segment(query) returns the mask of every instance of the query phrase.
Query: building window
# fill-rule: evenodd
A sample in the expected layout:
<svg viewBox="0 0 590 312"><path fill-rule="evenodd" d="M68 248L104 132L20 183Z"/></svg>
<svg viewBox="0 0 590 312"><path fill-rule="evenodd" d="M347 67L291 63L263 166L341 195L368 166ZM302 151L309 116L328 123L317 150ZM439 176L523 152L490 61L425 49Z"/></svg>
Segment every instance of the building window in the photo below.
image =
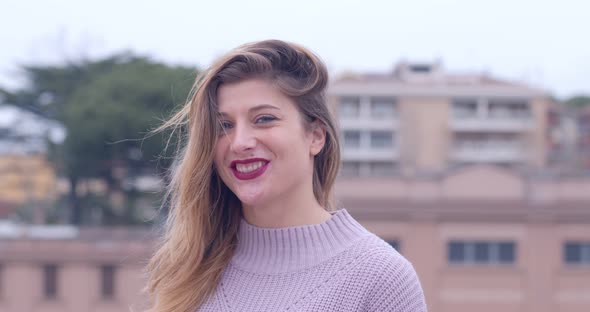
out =
<svg viewBox="0 0 590 312"><path fill-rule="evenodd" d="M569 241L564 244L563 248L563 252L564 262L569 265L575 265L582 264L586 265L590 264L590 242Z"/></svg>
<svg viewBox="0 0 590 312"><path fill-rule="evenodd" d="M453 241L448 243L448 261L451 263L460 263L464 261L467 257L466 256L466 247L464 243L460 242Z"/></svg>
<svg viewBox="0 0 590 312"><path fill-rule="evenodd" d="M358 97L342 97L340 101L339 110L339 116L342 118L359 118L360 114L360 98Z"/></svg>
<svg viewBox="0 0 590 312"><path fill-rule="evenodd" d="M371 176L390 176L394 174L395 168L394 163L390 161L375 161L369 163L369 171Z"/></svg>
<svg viewBox="0 0 590 312"><path fill-rule="evenodd" d="M490 257L490 244L485 242L475 242L474 245L474 254L475 262L480 263L486 263Z"/></svg>
<svg viewBox="0 0 590 312"><path fill-rule="evenodd" d="M432 66L427 64L413 64L409 66L409 70L412 72L417 73L430 73L432 70Z"/></svg>
<svg viewBox="0 0 590 312"><path fill-rule="evenodd" d="M526 119L531 117L531 113L529 103L525 100L517 100L495 99L489 99L489 115L491 118L508 119Z"/></svg>
<svg viewBox="0 0 590 312"><path fill-rule="evenodd" d="M447 246L447 254L448 262L452 264L513 264L515 261L515 242L503 241L498 242L494 241L450 241Z"/></svg>
<svg viewBox="0 0 590 312"><path fill-rule="evenodd" d="M361 144L361 135L360 131L350 131L346 130L348 131L343 131L344 140L343 145L346 148L359 148Z"/></svg>
<svg viewBox="0 0 590 312"><path fill-rule="evenodd" d="M102 265L101 268L101 294L103 299L113 299L115 292L115 267L112 265Z"/></svg>
<svg viewBox="0 0 590 312"><path fill-rule="evenodd" d="M452 106L452 111L453 117L458 118L475 118L477 115L477 99L454 99Z"/></svg>
<svg viewBox="0 0 590 312"><path fill-rule="evenodd" d="M512 242L499 242L498 245L499 252L498 255L498 259L500 263L513 263L515 260L515 244Z"/></svg>
<svg viewBox="0 0 590 312"><path fill-rule="evenodd" d="M371 100L371 117L374 119L393 119L395 116L395 99L390 97L372 97Z"/></svg>
<svg viewBox="0 0 590 312"><path fill-rule="evenodd" d="M360 174L360 162L356 161L345 161L342 163L342 167L340 173L343 176L359 176Z"/></svg>
<svg viewBox="0 0 590 312"><path fill-rule="evenodd" d="M386 240L389 245L393 247L393 248L399 252L400 252L400 245L399 240Z"/></svg>
<svg viewBox="0 0 590 312"><path fill-rule="evenodd" d="M389 148L393 147L393 133L388 131L372 131L370 134L370 144L371 148Z"/></svg>
<svg viewBox="0 0 590 312"><path fill-rule="evenodd" d="M57 298L58 282L57 278L58 270L57 265L53 264L47 264L43 266L44 298L49 300Z"/></svg>
<svg viewBox="0 0 590 312"><path fill-rule="evenodd" d="M486 133L469 132L465 133L458 133L454 135L454 145L455 149L485 151L485 150L506 151L504 150L513 151L520 151L523 147L521 139L518 134L512 133Z"/></svg>

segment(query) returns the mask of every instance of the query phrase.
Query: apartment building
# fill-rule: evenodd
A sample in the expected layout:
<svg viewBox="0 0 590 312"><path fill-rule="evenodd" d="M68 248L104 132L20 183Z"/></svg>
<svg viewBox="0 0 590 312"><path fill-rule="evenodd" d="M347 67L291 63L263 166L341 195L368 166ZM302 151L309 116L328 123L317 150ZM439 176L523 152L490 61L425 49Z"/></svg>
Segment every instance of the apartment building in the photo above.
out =
<svg viewBox="0 0 590 312"><path fill-rule="evenodd" d="M64 127L55 122L48 120L12 106L0 104L0 201L14 207L55 199L57 195L55 187L57 178L53 167L46 158L47 146L47 140L57 143L63 141L65 134Z"/></svg>
<svg viewBox="0 0 590 312"><path fill-rule="evenodd" d="M546 166L547 114L551 101L544 91L516 83L499 80L484 74L453 74L445 72L440 62L429 64L418 64L402 62L390 73L380 74L349 74L336 79L329 86L328 97L338 116L342 132L343 176L386 176L401 174L406 176L435 174L453 168L469 164L494 164L515 168L542 168Z"/></svg>
<svg viewBox="0 0 590 312"><path fill-rule="evenodd" d="M32 202L42 200L55 199L56 195L56 191L55 186L57 178L54 169L44 155L29 155L7 154L0 154L0 200L18 205L22 205L28 202Z"/></svg>
<svg viewBox="0 0 590 312"><path fill-rule="evenodd" d="M590 311L590 179L524 176L496 166L481 165L451 170L440 176L409 179L405 177L364 177L338 180L335 187L339 208L345 208L368 229L387 241L412 262L422 282L430 312L496 311L585 312ZM37 226L20 227L0 226L0 312L92 311L125 312L132 306L139 312L146 302L146 296L141 291L146 282L142 270L153 248L153 233L147 230Z"/></svg>
<svg viewBox="0 0 590 312"><path fill-rule="evenodd" d="M334 106L342 129L343 169L335 187L339 208L345 208L366 227L387 241L414 264L422 283L430 312L494 311L583 312L590 311L590 179L539 174L534 170L547 166L547 111L551 101L543 91L481 75L458 75L445 73L440 64L418 64L400 63L391 74L349 76L333 81L329 88L329 100ZM63 228L57 231L37 226L7 229L0 226L0 312L83 311L129 311L129 307L142 307L146 299L141 290L145 283L142 268L153 247L153 235L144 230Z"/></svg>
<svg viewBox="0 0 590 312"><path fill-rule="evenodd" d="M40 225L22 226L6 223L0 223L0 312L78 312L85 311L118 312L143 311L147 301L146 296L142 291L146 282L143 270L153 246L153 234L145 229L120 228L116 229L103 228L83 229L71 226L44 226Z"/></svg>
<svg viewBox="0 0 590 312"><path fill-rule="evenodd" d="M565 102L554 105L550 108L548 119L549 137L548 144L548 163L551 170L555 172L559 172L567 174L572 174L587 175L590 171L590 105L577 105Z"/></svg>
<svg viewBox="0 0 590 312"><path fill-rule="evenodd" d="M590 172L590 105L580 109L578 113L576 122L577 126L578 139L577 144L577 162L580 168L586 172Z"/></svg>
<svg viewBox="0 0 590 312"><path fill-rule="evenodd" d="M590 180L577 177L535 177L518 174L511 170L495 166L479 165L450 170L440 176L409 179L405 177L365 177L340 179L336 185L339 206L345 208L367 228L387 241L412 262L421 279L430 312L495 311L575 312L590 311Z"/></svg>

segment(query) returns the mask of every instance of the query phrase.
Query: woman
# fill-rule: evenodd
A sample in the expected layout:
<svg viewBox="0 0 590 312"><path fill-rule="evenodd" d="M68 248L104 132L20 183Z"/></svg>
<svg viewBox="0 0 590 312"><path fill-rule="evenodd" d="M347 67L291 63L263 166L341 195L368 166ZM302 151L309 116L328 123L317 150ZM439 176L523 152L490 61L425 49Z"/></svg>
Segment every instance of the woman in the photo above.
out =
<svg viewBox="0 0 590 312"><path fill-rule="evenodd" d="M187 127L186 145L179 154L167 195L171 206L162 243L148 265L149 278L148 289L153 298L153 311L426 311L422 289L412 265L385 242L365 229L343 209L335 210L331 196L340 161L338 137L334 122L324 97L328 76L324 64L313 54L301 46L276 40L268 40L240 46L216 62L196 81L192 97L181 111L158 129Z"/></svg>

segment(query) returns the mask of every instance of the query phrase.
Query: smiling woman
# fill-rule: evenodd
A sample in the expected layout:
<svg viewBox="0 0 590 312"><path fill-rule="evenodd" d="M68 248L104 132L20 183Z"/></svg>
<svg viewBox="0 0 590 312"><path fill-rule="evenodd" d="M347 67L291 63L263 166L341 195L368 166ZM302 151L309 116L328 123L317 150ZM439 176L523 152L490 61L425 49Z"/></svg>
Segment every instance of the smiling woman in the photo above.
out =
<svg viewBox="0 0 590 312"><path fill-rule="evenodd" d="M313 172L314 158L322 149L325 143L326 132L322 123L316 119L308 124L302 117L298 110L295 101L286 96L269 81L262 79L249 79L220 86L217 94L218 106L222 128L216 145L215 160L215 167L224 184L240 199L243 214L248 223L261 227L283 227L316 223L329 219L330 215L316 200L313 193Z"/></svg>
<svg viewBox="0 0 590 312"><path fill-rule="evenodd" d="M190 101L158 130L187 126L188 134L184 149L179 153L167 194L171 207L161 244L148 265L149 280L147 288L153 299L150 311L427 311L422 290L413 266L388 244L367 230L343 209L335 209L332 199L332 190L340 162L340 150L335 126L324 96L328 78L326 68L319 58L301 46L277 40L268 40L240 46L213 64L197 81Z"/></svg>

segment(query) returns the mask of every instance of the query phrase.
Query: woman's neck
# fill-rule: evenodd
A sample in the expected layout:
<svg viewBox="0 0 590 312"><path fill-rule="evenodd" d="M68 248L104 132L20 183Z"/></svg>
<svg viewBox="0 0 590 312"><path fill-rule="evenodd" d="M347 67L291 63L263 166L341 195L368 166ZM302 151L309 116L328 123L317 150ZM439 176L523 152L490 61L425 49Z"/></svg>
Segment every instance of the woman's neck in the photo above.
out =
<svg viewBox="0 0 590 312"><path fill-rule="evenodd" d="M236 250L231 262L238 267L245 271L263 274L274 274L292 272L312 267L327 260L353 245L360 239L368 235L368 231L348 214L345 208L328 213L332 216L322 223L299 226L276 228L263 228L252 225L243 219L241 220L238 233Z"/></svg>
<svg viewBox="0 0 590 312"><path fill-rule="evenodd" d="M299 195L293 194L296 192L290 192L289 196L277 196L277 200L262 205L250 206L243 206L244 219L249 223L256 226L264 228L278 228L292 226L318 224L330 218L331 215L319 204L312 192L311 194Z"/></svg>

